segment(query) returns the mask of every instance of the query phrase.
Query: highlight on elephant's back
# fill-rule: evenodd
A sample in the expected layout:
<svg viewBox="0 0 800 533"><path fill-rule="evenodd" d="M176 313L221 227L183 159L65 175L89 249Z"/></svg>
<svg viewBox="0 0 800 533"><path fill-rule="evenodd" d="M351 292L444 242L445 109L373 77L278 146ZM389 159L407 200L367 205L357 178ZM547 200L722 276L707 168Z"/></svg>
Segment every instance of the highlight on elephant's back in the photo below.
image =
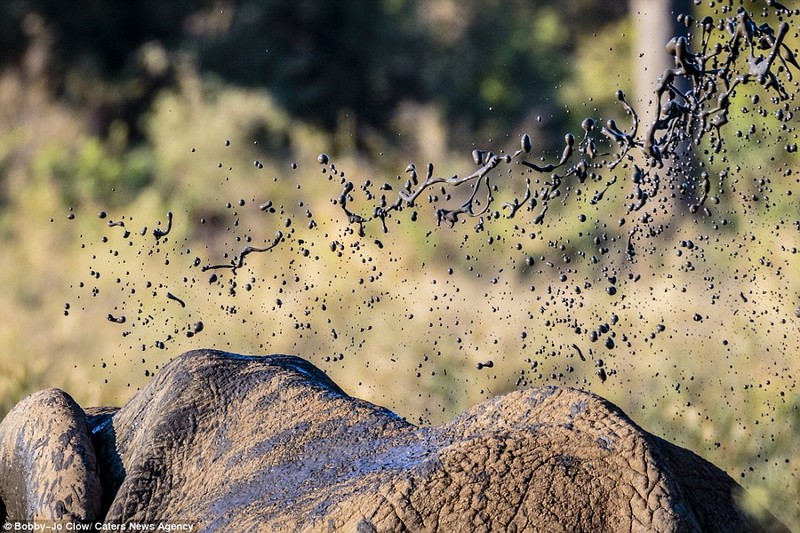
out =
<svg viewBox="0 0 800 533"><path fill-rule="evenodd" d="M797 145L800 8L773 0L562 2L416 0L371 3L252 1L118 6L118 10L82 2L80 24L69 10L22 1L0 8L0 229L2 292L0 304L0 515L6 531L787 531L800 521L800 359L800 186Z"/></svg>

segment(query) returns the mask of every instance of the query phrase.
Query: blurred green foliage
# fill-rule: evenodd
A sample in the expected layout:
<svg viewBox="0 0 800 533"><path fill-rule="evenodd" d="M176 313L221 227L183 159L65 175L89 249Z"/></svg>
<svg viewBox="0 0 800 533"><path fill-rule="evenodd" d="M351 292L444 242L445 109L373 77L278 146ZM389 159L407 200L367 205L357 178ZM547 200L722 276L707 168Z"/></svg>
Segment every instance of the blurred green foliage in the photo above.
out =
<svg viewBox="0 0 800 533"><path fill-rule="evenodd" d="M153 157L143 148L115 155L102 140L96 137L84 139L77 147L66 147L61 144L54 144L44 147L33 162L33 171L35 176L54 180L60 187L60 194L67 206L81 205L83 199L90 198L110 206L127 203L151 181L153 173L151 166Z"/></svg>
<svg viewBox="0 0 800 533"><path fill-rule="evenodd" d="M338 125L343 111L353 115L360 125L388 133L386 125L400 102L433 102L441 106L450 125L461 125L462 137L452 140L466 147L476 133L509 130L535 105L555 105L555 88L567 73L565 59L577 44L577 35L590 34L626 12L624 5L616 4L597 9L597 2L574 2L567 8L554 1L495 0L491 2L443 0L385 0L378 2L260 0L189 2L144 2L115 6L84 0L67 3L21 0L0 5L0 19L7 25L5 56L0 56L0 65L19 64L25 53L25 37L31 42L49 41L48 76L53 89L65 98L91 110L96 132L104 135L114 120L124 120L136 135L140 130L138 120L164 86L175 84L179 57L193 57L203 75L214 75L231 84L265 87L287 112L332 132Z"/></svg>

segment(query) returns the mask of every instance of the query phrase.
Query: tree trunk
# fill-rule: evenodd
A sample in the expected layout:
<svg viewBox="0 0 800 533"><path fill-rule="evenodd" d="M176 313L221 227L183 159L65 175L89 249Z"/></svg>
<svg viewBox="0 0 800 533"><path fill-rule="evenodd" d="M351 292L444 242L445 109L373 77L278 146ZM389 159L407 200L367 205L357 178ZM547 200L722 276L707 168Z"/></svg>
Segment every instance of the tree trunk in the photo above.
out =
<svg viewBox="0 0 800 533"><path fill-rule="evenodd" d="M635 27L634 60L634 84L635 90L634 99L639 105L635 106L645 128L655 119L653 102L657 80L665 69L674 67L674 60L666 51L666 45L673 36L687 34L687 28L677 22L678 14L691 14L691 0L629 0L629 8Z"/></svg>
<svg viewBox="0 0 800 533"><path fill-rule="evenodd" d="M691 0L628 0L635 33L634 54L634 106L640 118L640 134L646 132L657 118L655 114L656 85L664 70L676 67L674 57L667 53L666 45L675 36L688 36L688 28L677 20L680 14L690 15L692 11ZM696 160L693 154L690 139L678 143L670 154L664 154L663 166L655 171L661 176L662 190L659 197L673 214L688 213L689 206L695 199ZM677 79L675 85L680 91L690 90L689 81ZM662 230L672 232L677 228L668 222Z"/></svg>

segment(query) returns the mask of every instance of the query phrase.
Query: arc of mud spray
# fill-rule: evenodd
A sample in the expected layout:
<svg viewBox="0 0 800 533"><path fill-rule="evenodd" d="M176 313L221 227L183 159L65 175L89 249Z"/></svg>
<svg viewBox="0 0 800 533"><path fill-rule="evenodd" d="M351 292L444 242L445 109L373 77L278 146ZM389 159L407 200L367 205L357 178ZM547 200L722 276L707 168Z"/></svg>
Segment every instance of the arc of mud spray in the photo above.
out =
<svg viewBox="0 0 800 533"><path fill-rule="evenodd" d="M435 185L456 187L470 182L473 191L462 204L453 208L441 208L436 211L437 225L454 226L462 216L481 217L488 212L494 201L491 174L496 168L516 162L539 174L550 174L543 187L531 192L531 179L527 177L525 194L501 205L508 218L514 218L521 209L538 210L532 222L542 225L550 202L561 196L565 185L577 180L581 185L587 181L602 183L601 170L613 170L623 163L630 163L631 203L626 206L627 214L641 210L663 187L662 173L674 180L674 167L665 169L664 160L678 157L678 146L687 141L699 145L706 136L711 136L713 153L719 153L723 146L722 127L728 123L732 94L737 87L757 83L768 93L773 93L779 101L789 100L790 96L774 67L789 81L793 80L791 67L800 70L800 63L784 41L790 25L784 20L776 30L766 23L758 26L743 7L736 14L717 25L710 16L696 22L688 14L678 17L685 25L700 28L701 36L698 53L691 52L687 37L674 37L666 46L666 52L674 58L674 68L666 69L659 77L655 94L657 116L643 134L639 134L639 116L622 91L616 91L616 98L632 122L627 130L610 120L600 127L589 117L582 122L583 137L577 143L573 134L567 134L561 156L554 162L539 165L529 160L533 142L528 134L521 136L520 147L512 154L501 154L479 149L472 152L473 161L479 168L467 176L435 177L433 163L427 164L424 181L420 182L416 165L410 164L406 169L408 180L391 205L383 194L369 216L359 214L348 208L354 184L342 179L343 191L335 202L342 208L349 223L359 225L359 235L363 235L364 225L373 220L380 220L384 232L388 232L386 221L392 212L414 207L420 197ZM710 189L709 172L700 173L700 195L688 208L693 213L703 206L706 216L711 212L705 205ZM619 178L615 175L597 189L590 201L592 205L599 203ZM634 254L633 237L642 229L637 226L628 232L627 253L631 258ZM777 2L767 0L767 5L783 16L795 13ZM715 31L727 31L729 36L710 46ZM317 160L324 165L330 162L328 154L321 154ZM688 81L689 89L683 92L679 89L682 80ZM747 53L746 66L739 65L743 52ZM644 162L642 167L635 163L637 154Z"/></svg>
<svg viewBox="0 0 800 533"><path fill-rule="evenodd" d="M388 232L386 221L396 211L414 207L422 195L436 185L456 187L470 183L472 191L467 200L457 207L436 209L436 223L453 227L463 216L479 218L478 227L483 227L483 217L494 203L492 171L515 162L538 174L549 175L541 188L531 190L531 179L527 176L525 193L501 205L507 219L514 218L520 210L537 211L532 220L537 225L543 223L551 201L561 197L564 189L576 180L580 185L589 181L599 184L588 203L596 206L620 179L616 174L604 180L602 170L613 171L622 164L630 165L631 203L626 204L626 215L641 210L664 186L663 174L671 180L675 179L676 167L665 168L664 161L678 156L678 147L687 141L697 146L710 135L714 154L723 148L722 128L728 123L732 95L736 87L756 83L783 102L791 97L774 69L776 62L788 82L793 80L791 67L800 70L796 56L784 42L790 24L784 20L776 30L767 23L758 25L742 6L736 14L717 24L710 15L697 22L687 14L678 17L687 27L699 28L701 35L697 53L693 53L686 37L673 37L664 49L674 59L674 67L666 69L659 77L655 92L656 117L642 135L638 114L621 89L616 92L616 98L630 119L630 126L626 129L610 119L600 126L590 117L581 123L583 134L578 142L571 133L565 134L563 151L557 161L541 164L530 161L534 143L528 133L521 136L520 147L511 154L497 154L489 150L473 149L472 158L478 168L467 176L436 177L433 163L427 163L422 183L415 163L405 169L408 179L391 204L385 194L375 195L366 190L368 199L379 198L370 215L360 214L352 209L354 183L342 178L342 192L332 202L341 208L349 224L358 226L358 234L363 237L365 224L380 220L384 232ZM279 230L272 243L263 248L247 247L228 263L203 266L201 270L228 269L235 275L244 265L247 254L270 251L281 242L283 235ZM702 206L707 217L712 213L705 205L710 191L710 176L706 170L700 173L700 192L696 202L689 204L689 211L695 214ZM638 224L627 232L626 251L628 257L635 256L634 237L643 230ZM765 3L778 14L788 16L796 13L774 0ZM172 218L170 213L167 230L154 230L157 241L171 230ZM323 152L317 159L320 164L334 166L329 156ZM711 45L715 32L726 32L728 36ZM743 51L747 53L746 65L740 66ZM684 91L679 88L685 80L690 88ZM645 224L651 219L645 214L640 221ZM684 176L689 183L697 180Z"/></svg>

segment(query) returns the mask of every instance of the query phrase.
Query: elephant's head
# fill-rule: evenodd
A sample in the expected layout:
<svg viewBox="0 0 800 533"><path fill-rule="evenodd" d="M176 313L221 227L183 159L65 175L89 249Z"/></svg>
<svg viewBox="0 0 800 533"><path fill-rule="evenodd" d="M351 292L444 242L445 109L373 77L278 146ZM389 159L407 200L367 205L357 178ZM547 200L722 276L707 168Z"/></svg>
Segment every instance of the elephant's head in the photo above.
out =
<svg viewBox="0 0 800 533"><path fill-rule="evenodd" d="M87 410L88 418L65 393L51 389L24 399L0 425L0 494L8 521L34 519L193 524L205 530L238 531L266 530L353 531L709 531L786 530L770 516L758 524L739 509L736 500L742 489L724 472L692 453L644 432L616 407L597 396L576 390L547 387L520 391L485 401L440 427L416 427L383 408L348 396L307 360L289 356L248 357L207 350L187 352L170 363L120 410Z"/></svg>

